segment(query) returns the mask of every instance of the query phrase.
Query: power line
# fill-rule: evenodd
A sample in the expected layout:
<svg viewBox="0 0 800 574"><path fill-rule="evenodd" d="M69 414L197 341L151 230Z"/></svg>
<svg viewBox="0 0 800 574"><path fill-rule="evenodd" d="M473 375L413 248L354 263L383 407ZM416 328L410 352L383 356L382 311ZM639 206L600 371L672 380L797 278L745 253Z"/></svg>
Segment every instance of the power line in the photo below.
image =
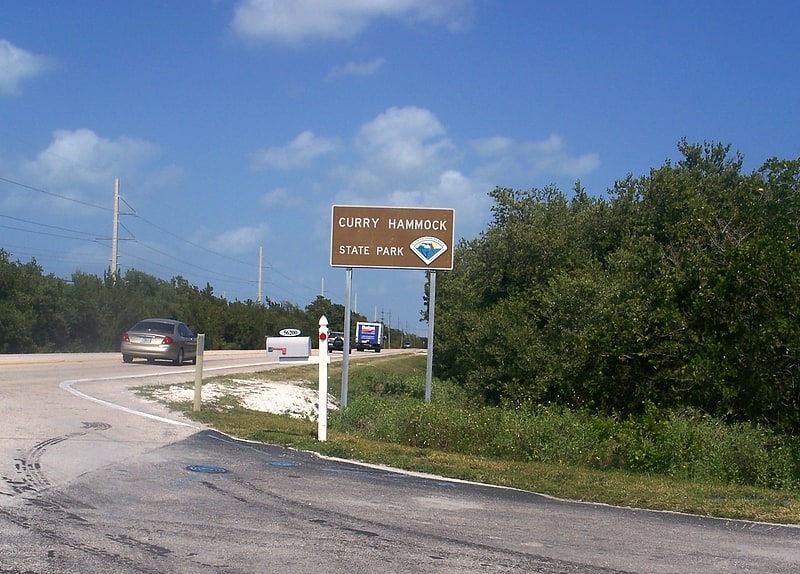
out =
<svg viewBox="0 0 800 574"><path fill-rule="evenodd" d="M51 230L72 234L68 235L7 225L0 225L3 228L43 236L92 242L100 242L108 239L96 234L4 215L0 215L6 219ZM180 236L168 229L149 220L138 214L135 208L121 196L120 198L131 211L120 215L130 216L179 241L214 256L248 267L252 264L213 250ZM253 285L257 281L225 274L190 263L136 239L136 234L123 224L118 224L132 236L126 239L163 256L222 280L235 282L240 284ZM113 212L113 209L72 198L0 176L0 181L34 192L107 212ZM281 287L273 281L266 282L274 288L293 294L300 288L311 293L316 293L317 289L297 281L297 277L292 277L284 273L271 264L267 264L263 268L291 283L292 289ZM124 256L154 264L153 261L140 258L130 254ZM166 266L158 265L166 269L171 269Z"/></svg>
<svg viewBox="0 0 800 574"><path fill-rule="evenodd" d="M247 283L253 283L254 281L249 280L238 277L228 275L190 263L183 259L178 258L171 254L156 248L143 242L135 239L134 242L146 249L150 250L170 259L177 261L206 273L220 277Z"/></svg>
<svg viewBox="0 0 800 574"><path fill-rule="evenodd" d="M97 234L92 234L85 232L62 227L45 224L32 221L7 215L0 214L0 217L23 223L29 224L65 232L73 233L77 235L84 235L95 238ZM0 227L3 227L20 231L48 235L44 233L26 229L0 225Z"/></svg>
<svg viewBox="0 0 800 574"><path fill-rule="evenodd" d="M28 229L6 225L0 225L3 228L43 236L96 242L108 239L95 234L85 232L7 216L1 216L15 221L54 230L73 234L79 237ZM178 240L188 245L215 256L248 267L252 264L230 256L217 252L202 245L188 240L157 224L139 215L131 204L121 197L121 201L130 209L130 213L123 213L119 215L129 215ZM253 280L227 275L189 263L137 240L134 233L127 227L119 223L131 236L129 239L150 250L216 277L250 285L257 283ZM31 191L106 212L113 212L113 209L66 196L4 177L0 176L0 181ZM290 277L268 264L265 268L291 282L295 286L302 287L313 293L316 289L297 282L296 278ZM270 282L273 286L278 287L274 282ZM127 255L135 259L140 259L131 255Z"/></svg>
<svg viewBox="0 0 800 574"><path fill-rule="evenodd" d="M35 247L28 245L4 244L3 248L13 251L13 254L18 257L23 254L25 254L38 258L56 259L59 261L72 261L81 263L86 261L88 257L97 261L105 261L105 258L97 256L91 256L87 253L73 253L50 249Z"/></svg>
<svg viewBox="0 0 800 574"><path fill-rule="evenodd" d="M0 176L0 181L2 181L26 189L40 193L66 201L105 211L114 211L110 208L101 206L80 200L58 194L32 186L25 184L6 178Z"/></svg>
<svg viewBox="0 0 800 574"><path fill-rule="evenodd" d="M158 230L173 237L182 242L208 253L216 256L239 264L251 268L252 264L240 260L212 250L204 246L188 240L153 222L135 213L135 218L140 220ZM313 293L316 289L307 285L297 282L296 278L291 277L283 273L271 265L267 265L262 268L267 269L289 281L294 285L302 287ZM251 284L256 283L253 280L226 276L213 271L196 266L193 266L199 269L216 275ZM160 252L164 256L173 257L168 254ZM273 281L268 283L277 286ZM135 211L127 202L125 203ZM158 251L151 247L154 251ZM131 234L131 231L126 228ZM290 291L284 290L288 293Z"/></svg>
<svg viewBox="0 0 800 574"><path fill-rule="evenodd" d="M218 257L247 266L252 265L242 261L220 253L216 252L201 245L190 241L148 220L137 214L133 214L136 218L150 225L156 229L173 237L187 244Z"/></svg>
<svg viewBox="0 0 800 574"><path fill-rule="evenodd" d="M41 231L37 231L23 228L5 225L0 225L0 229L1 228L44 236L82 241L88 241L92 242L96 240L93 239L88 239L60 234Z"/></svg>

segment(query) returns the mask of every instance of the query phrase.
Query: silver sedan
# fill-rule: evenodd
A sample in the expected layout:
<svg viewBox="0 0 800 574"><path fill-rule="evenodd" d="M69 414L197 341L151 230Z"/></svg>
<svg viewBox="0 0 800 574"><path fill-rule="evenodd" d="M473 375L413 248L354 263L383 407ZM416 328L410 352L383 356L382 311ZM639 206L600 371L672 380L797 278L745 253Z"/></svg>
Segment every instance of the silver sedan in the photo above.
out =
<svg viewBox="0 0 800 574"><path fill-rule="evenodd" d="M120 349L124 363L130 363L135 358L143 358L151 363L158 359L169 360L176 365L181 365L188 359L194 364L196 360L197 346L197 338L185 323L171 319L151 318L140 321L121 336Z"/></svg>

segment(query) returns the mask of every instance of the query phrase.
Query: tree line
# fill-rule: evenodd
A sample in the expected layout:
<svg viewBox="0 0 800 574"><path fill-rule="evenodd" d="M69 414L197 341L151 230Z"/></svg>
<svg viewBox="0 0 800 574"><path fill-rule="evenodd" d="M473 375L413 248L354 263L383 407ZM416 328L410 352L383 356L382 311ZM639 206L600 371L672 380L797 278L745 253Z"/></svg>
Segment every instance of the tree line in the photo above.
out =
<svg viewBox="0 0 800 574"><path fill-rule="evenodd" d="M292 303L266 300L264 304L250 300L233 302L215 295L212 287L198 288L179 276L166 281L136 270L129 270L123 274L106 273L101 277L78 271L67 281L45 271L34 259L28 262L12 261L10 252L0 250L0 353L95 352L117 351L122 333L142 318L157 317L177 319L185 322L197 333L205 333L205 346L209 349L264 349L266 336L276 336L283 328L295 328L310 336L315 347L320 317L325 314L331 331L344 331L345 307L321 296L302 308ZM399 346L404 337L401 331L392 331L392 341ZM352 330L357 321L367 321L366 317L351 312Z"/></svg>
<svg viewBox="0 0 800 574"><path fill-rule="evenodd" d="M683 159L650 170L648 175L619 179L605 197L590 197L578 182L569 197L554 186L527 190L496 188L492 193L492 221L476 239L461 241L456 250L453 270L438 278L434 364L438 375L455 380L486 404L563 406L623 417L640 415L650 409L695 409L726 420L764 424L779 431L797 434L800 424L800 160L769 159L753 173L742 173L743 156L718 143L690 144L684 139L677 145Z"/></svg>

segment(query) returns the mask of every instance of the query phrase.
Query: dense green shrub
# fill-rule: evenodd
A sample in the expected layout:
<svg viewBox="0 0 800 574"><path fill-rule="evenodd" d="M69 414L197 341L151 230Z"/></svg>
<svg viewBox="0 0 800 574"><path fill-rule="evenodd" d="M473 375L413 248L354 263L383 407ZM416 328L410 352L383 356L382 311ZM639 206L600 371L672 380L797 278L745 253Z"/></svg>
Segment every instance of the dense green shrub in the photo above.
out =
<svg viewBox="0 0 800 574"><path fill-rule="evenodd" d="M379 394L363 391L356 394L346 408L331 416L331 428L356 433L367 438L418 447L500 459L626 470L717 483L800 490L800 440L780 436L765 427L740 423L729 424L697 411L661 411L651 404L642 415L621 419L595 415L586 410L539 406L530 408L474 407L454 399L425 403L419 397L419 380L388 377L385 384L379 384L377 371L364 378ZM436 396L448 396L447 384L436 381Z"/></svg>
<svg viewBox="0 0 800 574"><path fill-rule="evenodd" d="M437 376L451 379L487 404L555 404L607 416L639 417L651 403L662 409L696 409L733 423L757 421L781 433L800 434L800 297L800 240L797 223L800 212L800 160L769 159L755 173L742 173L743 158L722 144L691 145L684 140L677 145L682 158L651 170L645 176L622 178L603 196L590 197L578 183L571 198L554 188L519 190L497 188L489 193L494 202L489 227L475 239L463 240L455 249L453 270L438 277L434 366ZM650 447L651 433L644 433L628 455L629 463L644 469L668 466Z"/></svg>

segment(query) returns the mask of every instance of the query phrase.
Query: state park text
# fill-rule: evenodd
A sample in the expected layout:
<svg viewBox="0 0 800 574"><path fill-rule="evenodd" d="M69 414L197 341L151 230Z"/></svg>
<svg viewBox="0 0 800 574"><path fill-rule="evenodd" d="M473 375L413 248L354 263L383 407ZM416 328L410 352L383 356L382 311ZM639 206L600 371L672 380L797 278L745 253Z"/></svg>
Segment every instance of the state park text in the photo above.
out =
<svg viewBox="0 0 800 574"><path fill-rule="evenodd" d="M451 269L454 214L452 209L402 208L383 207L334 206L332 222L331 266L358 267L391 267L415 269Z"/></svg>

